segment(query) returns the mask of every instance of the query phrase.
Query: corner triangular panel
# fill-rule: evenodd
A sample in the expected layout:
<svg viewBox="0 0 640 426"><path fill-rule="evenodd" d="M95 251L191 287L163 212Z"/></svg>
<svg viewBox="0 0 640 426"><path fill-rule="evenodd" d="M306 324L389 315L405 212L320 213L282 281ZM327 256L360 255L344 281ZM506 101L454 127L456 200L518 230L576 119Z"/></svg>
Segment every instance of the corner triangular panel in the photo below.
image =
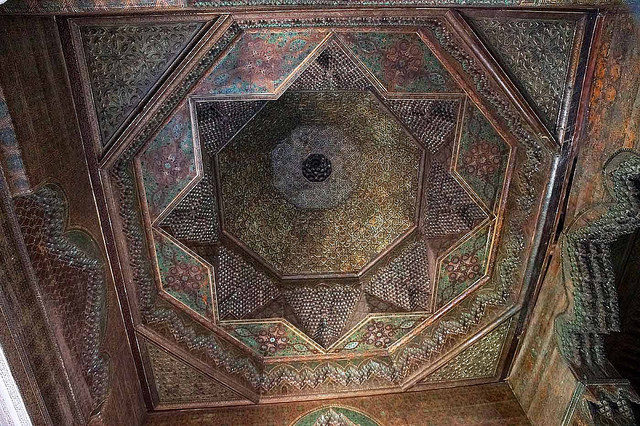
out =
<svg viewBox="0 0 640 426"><path fill-rule="evenodd" d="M425 238L434 238L458 236L469 231L486 218L486 214L477 205L458 182L451 176L441 164L434 163L426 180L427 185L426 196L423 202L423 216L420 221Z"/></svg>
<svg viewBox="0 0 640 426"><path fill-rule="evenodd" d="M563 96L569 67L576 22L558 19L540 19L501 17L477 17L470 20L472 26L484 43L512 80L532 103L544 122L551 131L555 130Z"/></svg>
<svg viewBox="0 0 640 426"><path fill-rule="evenodd" d="M256 311L251 316L252 319L265 319L282 318L287 320L294 326L298 327L299 325L294 311L286 301L284 296L280 296L268 304Z"/></svg>
<svg viewBox="0 0 640 426"><path fill-rule="evenodd" d="M316 287L309 287L297 286L285 292L285 298L295 313L303 331L318 343L325 347L329 346L339 338L355 306L359 293L358 289L347 285L320 285Z"/></svg>
<svg viewBox="0 0 640 426"><path fill-rule="evenodd" d="M242 256L222 246L219 251L216 281L217 287L218 315L221 320L230 320L246 318L251 314L260 310L268 305L280 296L280 292L274 280L245 261Z"/></svg>
<svg viewBox="0 0 640 426"><path fill-rule="evenodd" d="M392 304L382 300L377 297L367 294L366 295L366 301L369 308L370 312L375 313L391 313L402 312L406 309L403 308L392 305Z"/></svg>
<svg viewBox="0 0 640 426"><path fill-rule="evenodd" d="M214 244L219 241L218 226L219 222L216 204L216 196L212 177L205 173L202 179L176 206L160 223L160 227L176 239L185 243L202 244Z"/></svg>
<svg viewBox="0 0 640 426"><path fill-rule="evenodd" d="M375 273L365 287L366 293L378 299L402 308L403 311L420 310L428 310L431 297L431 289L428 264L428 247L423 241L415 241L404 249L398 256L382 267Z"/></svg>
<svg viewBox="0 0 640 426"><path fill-rule="evenodd" d="M245 397L218 381L197 370L154 344L145 342L150 362L158 398L160 404L209 403L222 403L238 401L246 401Z"/></svg>
<svg viewBox="0 0 640 426"><path fill-rule="evenodd" d="M222 149L229 140L266 104L266 101L210 101L197 103L198 128L200 134L201 144L205 152L211 155L215 154Z"/></svg>
<svg viewBox="0 0 640 426"><path fill-rule="evenodd" d="M198 22L157 24L86 26L81 27L81 32L87 70L103 145L107 144L109 140L130 114L170 66L204 23Z"/></svg>
<svg viewBox="0 0 640 426"><path fill-rule="evenodd" d="M450 381L485 378L491 378L496 374L503 345L509 331L510 320L505 322L451 359L450 361L429 375L420 382L421 384Z"/></svg>

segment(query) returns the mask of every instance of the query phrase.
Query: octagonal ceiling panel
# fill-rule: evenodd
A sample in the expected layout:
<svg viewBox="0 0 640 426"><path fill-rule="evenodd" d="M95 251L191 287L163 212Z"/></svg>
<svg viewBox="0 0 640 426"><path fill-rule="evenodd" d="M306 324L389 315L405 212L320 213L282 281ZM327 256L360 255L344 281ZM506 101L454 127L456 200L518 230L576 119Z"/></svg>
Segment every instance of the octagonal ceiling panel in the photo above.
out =
<svg viewBox="0 0 640 426"><path fill-rule="evenodd" d="M196 89L199 139L203 149L202 179L175 200L158 224L209 261L215 271L216 321L254 320L281 319L286 321L261 329L288 336L267 350L255 340L259 335L238 323L229 329L234 336L264 356L289 356L293 344L296 354L315 354L318 346L327 350L381 349L389 347L427 317L423 313L409 321L368 320L379 313L431 312L433 306L441 307L445 302L435 293L437 270L431 264L455 241L488 217L466 188L450 171L454 166L458 133L465 148L487 133L493 142L499 138L485 119L471 114L478 111L471 105L463 109L469 102L459 95L440 93L452 79L416 34L347 34L327 39L299 73L293 76L276 100L229 99L205 101L200 98L204 84L228 77L227 62L233 61L252 44L275 44L272 54L281 56L291 73L303 53L310 54L311 33L291 32L244 35ZM409 88L427 90L418 98L393 98L380 92L379 80L357 59L366 52L369 64L390 60L353 46L354 40L363 45L379 39L394 59L398 50L418 51L432 80L418 72ZM168 176L153 171L161 166L180 168L184 158L200 159L188 143L191 129L184 104L140 156L139 165L145 188L153 188L154 179L164 183ZM356 345L348 335L366 327L381 327L390 333L379 343L367 336ZM440 293L456 292L470 276L451 285L443 275ZM159 208L157 196L147 201L152 217ZM177 190L187 187L189 174L174 184ZM256 94L256 89L236 85L235 90ZM505 169L492 164L499 179ZM306 336L308 345L301 344L298 330ZM264 92L273 93L278 88L269 86ZM177 192L154 190L159 194ZM483 251L481 266L487 261Z"/></svg>
<svg viewBox="0 0 640 426"><path fill-rule="evenodd" d="M287 91L277 100L268 103L218 155L223 217L223 230L259 256L280 276L319 274L356 274L388 247L415 226L422 149L370 91L359 92L313 93ZM313 155L326 162L324 169L313 170Z"/></svg>
<svg viewBox="0 0 640 426"><path fill-rule="evenodd" d="M347 13L317 20L271 18L263 20L222 18L209 29L141 117L140 123L105 162L114 190L113 206L122 235L123 263L129 264L138 329L191 362L211 369L219 379L252 400L411 387L463 351L470 339L484 342L473 347L491 350L491 356L477 355L483 371L494 371L520 302L525 266L532 252L537 217L550 172L551 157L556 148L537 117L526 114L518 93L505 93L506 75L481 48L471 49L475 36L459 15L424 10L424 16L383 18ZM156 283L150 280L148 271L157 271ZM500 325L501 334L488 333Z"/></svg>

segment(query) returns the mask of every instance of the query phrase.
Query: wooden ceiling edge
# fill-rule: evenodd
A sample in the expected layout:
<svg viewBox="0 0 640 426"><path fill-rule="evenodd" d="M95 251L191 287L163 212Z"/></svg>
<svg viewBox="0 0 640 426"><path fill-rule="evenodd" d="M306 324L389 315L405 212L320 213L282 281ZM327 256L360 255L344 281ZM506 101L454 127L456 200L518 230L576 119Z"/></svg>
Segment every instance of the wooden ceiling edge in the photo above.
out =
<svg viewBox="0 0 640 426"><path fill-rule="evenodd" d="M573 121L569 130L571 140L564 144L560 166L564 169L557 187L557 205L554 211L553 223L549 225L552 233L549 237L549 242L544 251L544 257L540 263L540 272L537 277L520 296L518 301L523 307L515 332L515 337L508 357L509 362L505 369L504 377L508 376L515 360L522 348L522 342L521 338L532 319L533 311L545 277L549 268L553 251L559 237L560 228L567 205L574 160L578 154L579 143L585 136L592 82L594 76L597 57L597 50L600 45L604 20L602 14L597 11L592 12L587 18L581 49L580 62L584 62L583 73L575 82L574 91L579 97L573 101L574 115L568 118Z"/></svg>
<svg viewBox="0 0 640 426"><path fill-rule="evenodd" d="M387 9L403 10L420 9L441 9L454 8L466 10L483 10L492 11L497 10L545 12L597 10L622 11L627 11L629 5L603 1L596 3L584 1L567 4L556 4L546 3L535 5L531 2L514 5L501 4L487 5L481 2L477 4L457 4L453 2L435 5L427 2L422 3L418 0L406 5L390 5L386 2L380 1L376 4L350 5L346 3L341 5L331 4L328 0L325 4L295 6L290 4L280 5L274 5L267 2L256 5L251 4L223 6L133 6L125 9L121 7L92 7L83 9L39 10L10 10L5 6L0 8L0 14L8 16L60 16L78 18L138 16L173 14L187 14L206 13L223 14L246 13L267 13L280 12L294 8L301 10L318 10L322 11L333 10L337 11L354 10Z"/></svg>
<svg viewBox="0 0 640 426"><path fill-rule="evenodd" d="M456 380L427 383L418 383L406 392L419 392L442 389L449 389L474 386L485 384L496 384L504 381L496 374L483 377L474 378L456 379Z"/></svg>
<svg viewBox="0 0 640 426"><path fill-rule="evenodd" d="M283 396L279 395L269 396L265 395L261 395L259 402L259 404L272 404L294 402L317 401L349 397L356 397L382 395L406 392L401 387L397 386L389 386L385 387L359 390L347 390L340 392L329 392L317 394L311 393L307 394L287 395Z"/></svg>
<svg viewBox="0 0 640 426"><path fill-rule="evenodd" d="M217 381L244 397L249 401L253 403L258 403L259 399L259 393L242 384L238 383L237 378L210 365L196 358L189 352L179 347L171 342L167 342L164 337L144 326L140 326L135 328L137 337L141 337L161 348L171 355L208 377Z"/></svg>

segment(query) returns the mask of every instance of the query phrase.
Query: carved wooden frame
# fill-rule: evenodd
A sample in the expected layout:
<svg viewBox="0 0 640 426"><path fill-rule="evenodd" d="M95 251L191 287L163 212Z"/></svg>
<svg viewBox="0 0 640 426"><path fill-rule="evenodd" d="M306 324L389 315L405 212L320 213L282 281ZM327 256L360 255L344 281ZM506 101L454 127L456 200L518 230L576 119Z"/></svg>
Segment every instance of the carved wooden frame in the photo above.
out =
<svg viewBox="0 0 640 426"><path fill-rule="evenodd" d="M415 9L375 8L368 10L348 8L321 10L281 10L265 12L254 12L250 10L234 10L228 15L206 25L191 48L163 77L141 104L128 118L128 123L121 128L110 147L104 153L96 143L96 124L86 72L83 68L82 52L77 26L84 22L102 22L102 18L74 18L60 24L62 33L68 44L67 49L70 58L76 58L69 68L73 79L81 82L75 93L79 119L90 126L82 126L83 141L102 221L102 226L130 340L134 349L141 382L147 384L145 398L150 409L161 409L147 378L147 362L137 341L139 335L161 345L207 375L217 379L244 395L252 402L273 402L342 396L342 392L280 397L264 397L244 385L238 385L232 378L189 354L182 348L166 340L143 324L136 298L127 298L126 293L137 294L132 277L126 266L129 262L115 200L115 192L107 172L136 135L137 131L155 114L171 92L189 72L207 46L212 45L231 25L233 20L260 20L267 16L269 20L310 19L319 16L323 19L406 18L441 18L455 35L465 42L464 49L480 60L485 71L494 79L502 84L502 91L518 109L528 124L545 142L546 148L555 158L552 180L547 187L547 195L540 205L542 212L537 218L537 229L525 281L514 292L520 296L513 300L510 308L486 325L470 339L448 351L444 357L413 374L400 386L359 391L349 391L349 395L368 395L388 392L423 389L443 385L413 386L423 377L441 366L506 320L519 317L533 289L532 281L544 263L544 255L560 198L555 192L565 178L567 158L572 149L572 138L577 119L576 100L580 97L582 86L589 83L583 79L583 70L590 45L593 17L580 12L572 14L580 21L578 34L575 39L569 76L574 90L566 94L561 125L556 135L551 134L470 29L458 11L451 9ZM466 74L452 58L436 49L432 49L444 65L502 135L515 144L510 132L501 125L502 120L480 100L472 81L457 77ZM513 350L505 345L501 353L498 371L494 380L502 376ZM501 11L513 15L549 14L553 16L565 16L573 12ZM522 329L522 319L513 324L508 334L507 343ZM183 19L210 19L211 13L189 13ZM432 37L415 27L421 34L421 38L431 47L438 43ZM487 382L493 380L479 379L448 383L444 386ZM477 286L465 291L459 301L476 290ZM419 328L418 332L440 317L436 316ZM166 17L144 17L161 21ZM507 204L503 191L502 208ZM198 405L185 404L184 409ZM510 170L515 166L511 160Z"/></svg>

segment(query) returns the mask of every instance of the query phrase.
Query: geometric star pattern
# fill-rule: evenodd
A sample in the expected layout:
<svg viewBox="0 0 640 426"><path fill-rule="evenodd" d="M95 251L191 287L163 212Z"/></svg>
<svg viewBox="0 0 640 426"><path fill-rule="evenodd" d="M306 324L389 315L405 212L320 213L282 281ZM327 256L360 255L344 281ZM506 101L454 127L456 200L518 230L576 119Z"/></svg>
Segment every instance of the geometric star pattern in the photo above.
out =
<svg viewBox="0 0 640 426"><path fill-rule="evenodd" d="M378 39L395 50L373 71L363 66L357 55L375 65L376 59L359 47L367 37L342 38L334 36L324 43L319 53L275 99L250 100L225 94L225 100L199 101L196 106L200 146L204 177L159 221L159 226L215 267L216 321L284 319L326 350L367 317L376 313L431 312L434 301L435 260L464 235L491 216L475 202L458 178L450 174L464 98L459 92L441 96L439 92L456 86L448 73L417 39L382 33ZM226 62L241 63L246 52L242 39L223 64L207 78L234 81L235 72L224 68ZM322 179L310 181L300 169L310 157L323 160ZM393 99L381 87L380 78L384 85L424 91L419 98ZM393 61L419 61L429 70L428 75L400 68ZM312 42L308 35L299 32L279 35L277 43ZM248 42L266 49L274 37L253 37ZM275 64L268 70L277 81L281 70ZM293 52L279 54L295 56Z"/></svg>

